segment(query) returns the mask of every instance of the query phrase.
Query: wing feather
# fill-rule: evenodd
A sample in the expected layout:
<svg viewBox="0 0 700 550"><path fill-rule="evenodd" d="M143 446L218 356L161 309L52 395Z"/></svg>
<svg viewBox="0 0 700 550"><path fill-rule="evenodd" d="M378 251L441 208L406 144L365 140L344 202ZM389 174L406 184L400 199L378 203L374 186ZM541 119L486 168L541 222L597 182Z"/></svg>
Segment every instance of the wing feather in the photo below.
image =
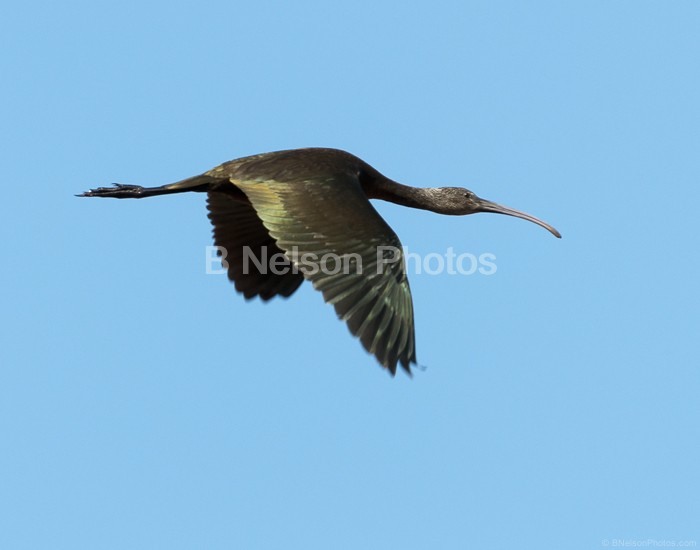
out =
<svg viewBox="0 0 700 550"><path fill-rule="evenodd" d="M323 295L325 301L333 305L338 316L347 323L350 330L384 367L394 374L398 363L410 374L410 365L416 362L412 300L399 239L373 207L364 193L356 176L347 174L301 181L251 180L232 178L231 182L245 193L270 236L276 244ZM381 262L377 247L395 247L399 254L392 263ZM323 270L323 259L332 258Z"/></svg>
<svg viewBox="0 0 700 550"><path fill-rule="evenodd" d="M300 286L304 279L301 273L288 272L283 274L277 274L268 269L262 274L251 260L246 273L244 261L244 247L248 246L250 251L258 260L263 258L263 249L267 254L268 261L274 255L283 252L277 245L250 204L237 199L224 192L212 191L208 193L207 205L210 219L213 225L214 243L226 250L225 260L228 264L228 277L235 285L236 290L244 295L247 300L257 296L266 301L276 296L289 297Z"/></svg>

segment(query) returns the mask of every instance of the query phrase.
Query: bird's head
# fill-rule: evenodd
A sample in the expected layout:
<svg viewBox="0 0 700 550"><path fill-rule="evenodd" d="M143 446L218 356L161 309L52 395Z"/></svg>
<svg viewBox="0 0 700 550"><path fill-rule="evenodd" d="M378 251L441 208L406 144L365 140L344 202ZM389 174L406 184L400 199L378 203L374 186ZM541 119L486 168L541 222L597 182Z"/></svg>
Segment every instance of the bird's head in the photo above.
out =
<svg viewBox="0 0 700 550"><path fill-rule="evenodd" d="M531 215L496 203L479 197L474 193L468 189L457 187L445 187L441 188L425 189L434 196L432 198L437 207L435 211L443 214L452 215L467 215L482 212L486 212L502 214L521 218L534 223L543 227L558 238L562 238L560 234L555 228L543 221Z"/></svg>

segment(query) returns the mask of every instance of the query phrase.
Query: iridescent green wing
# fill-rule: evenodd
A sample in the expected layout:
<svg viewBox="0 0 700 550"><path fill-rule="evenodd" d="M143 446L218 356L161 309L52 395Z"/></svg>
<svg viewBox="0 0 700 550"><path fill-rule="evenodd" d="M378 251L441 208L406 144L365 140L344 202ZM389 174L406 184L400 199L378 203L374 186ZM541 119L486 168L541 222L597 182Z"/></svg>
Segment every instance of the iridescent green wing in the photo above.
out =
<svg viewBox="0 0 700 550"><path fill-rule="evenodd" d="M226 263L228 277L234 284L237 291L242 293L247 300L258 296L265 301L277 296L289 297L303 282L303 277L300 273L282 269L274 270L267 269L270 260L283 255L258 216L254 208L247 202L239 200L224 192L212 191L208 193L207 206L213 227L214 242L219 248L219 254Z"/></svg>
<svg viewBox="0 0 700 550"><path fill-rule="evenodd" d="M323 295L325 301L333 305L339 317L346 322L351 332L360 339L365 349L376 356L377 360L394 375L398 363L410 374L410 364L416 362L412 300L399 239L368 201L355 175L348 175L284 182L270 180L231 180L249 199L263 223L276 243Z"/></svg>

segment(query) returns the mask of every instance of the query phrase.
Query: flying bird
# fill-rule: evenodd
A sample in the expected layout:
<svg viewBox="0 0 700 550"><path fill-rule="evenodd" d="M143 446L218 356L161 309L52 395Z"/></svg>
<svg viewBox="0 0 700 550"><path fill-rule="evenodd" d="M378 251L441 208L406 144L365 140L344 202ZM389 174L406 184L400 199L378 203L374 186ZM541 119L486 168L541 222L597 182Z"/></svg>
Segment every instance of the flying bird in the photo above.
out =
<svg viewBox="0 0 700 550"><path fill-rule="evenodd" d="M266 153L232 160L199 175L174 183L157 187L117 184L90 190L80 195L86 197L139 198L186 192L205 192L214 238L230 279L247 300L258 297L265 301L277 296L290 297L306 278L322 293L325 301L333 305L338 316L384 368L394 375L398 364L409 374L416 360L413 305L399 238L374 208L368 199L379 199L406 206L448 215L463 215L488 212L518 217L540 225L560 239L560 234L555 228L533 216L478 197L470 190L458 187L420 188L403 185L388 178L359 158L342 150L323 148L305 148ZM331 267L318 260L332 258Z"/></svg>

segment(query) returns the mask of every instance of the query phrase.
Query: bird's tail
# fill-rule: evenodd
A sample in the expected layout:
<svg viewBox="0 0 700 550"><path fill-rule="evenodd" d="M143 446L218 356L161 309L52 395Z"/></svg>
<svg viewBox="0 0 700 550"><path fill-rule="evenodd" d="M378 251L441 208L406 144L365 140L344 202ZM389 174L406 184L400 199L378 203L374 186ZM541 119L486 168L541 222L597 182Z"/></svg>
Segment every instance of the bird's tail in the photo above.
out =
<svg viewBox="0 0 700 550"><path fill-rule="evenodd" d="M77 196L84 197L137 198L142 198L154 196L186 192L207 192L216 181L213 177L204 174L173 183L157 187L144 187L135 185L121 184L115 184L111 187L101 187L89 190Z"/></svg>

